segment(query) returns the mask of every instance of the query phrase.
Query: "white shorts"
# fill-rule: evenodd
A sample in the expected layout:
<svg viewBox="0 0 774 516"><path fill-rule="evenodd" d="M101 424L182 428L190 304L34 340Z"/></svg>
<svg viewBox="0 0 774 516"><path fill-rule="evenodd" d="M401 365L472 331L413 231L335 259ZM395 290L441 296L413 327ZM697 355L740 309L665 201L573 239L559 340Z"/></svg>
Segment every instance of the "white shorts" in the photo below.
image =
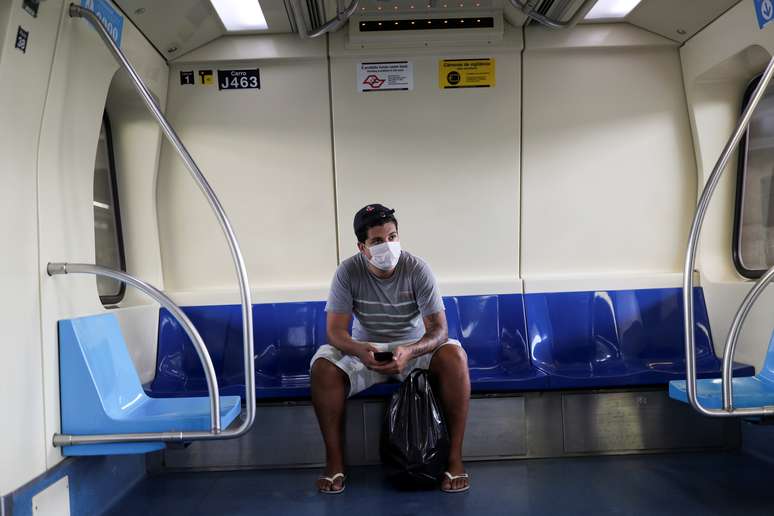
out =
<svg viewBox="0 0 774 516"><path fill-rule="evenodd" d="M386 375L370 370L356 357L344 354L336 348L327 344L320 347L312 358L310 364L310 370L316 360L322 358L327 360L339 368L348 376L350 385L350 397L376 384L386 382L391 379L396 379L402 381L415 369L429 369L431 361L435 353L445 345L452 345L461 346L460 341L450 339L432 352L413 359L409 361L405 370L400 375ZM390 351L398 346L415 342L414 340L389 343L371 343L381 351Z"/></svg>

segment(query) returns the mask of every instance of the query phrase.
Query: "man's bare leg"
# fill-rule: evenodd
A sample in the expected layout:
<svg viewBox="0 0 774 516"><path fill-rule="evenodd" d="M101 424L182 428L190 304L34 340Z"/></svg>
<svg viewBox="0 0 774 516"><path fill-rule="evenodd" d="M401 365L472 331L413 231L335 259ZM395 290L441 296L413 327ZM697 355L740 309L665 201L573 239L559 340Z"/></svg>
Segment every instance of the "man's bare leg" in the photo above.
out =
<svg viewBox="0 0 774 516"><path fill-rule="evenodd" d="M440 397L448 425L451 443L448 470L451 475L458 475L465 472L462 460L462 448L470 398L470 382L466 354L460 346L452 345L445 345L436 351L431 361L430 367L440 391ZM443 489L461 489L469 484L468 478L461 478L451 481L447 478L443 478Z"/></svg>
<svg viewBox="0 0 774 516"><path fill-rule="evenodd" d="M326 466L323 476L328 477L344 471L343 448L343 429L346 397L349 390L349 380L345 373L326 359L319 359L314 362L311 372L311 393L312 401L325 444L326 452ZM333 483L320 479L316 482L318 489L325 491L340 490L344 482L340 476Z"/></svg>

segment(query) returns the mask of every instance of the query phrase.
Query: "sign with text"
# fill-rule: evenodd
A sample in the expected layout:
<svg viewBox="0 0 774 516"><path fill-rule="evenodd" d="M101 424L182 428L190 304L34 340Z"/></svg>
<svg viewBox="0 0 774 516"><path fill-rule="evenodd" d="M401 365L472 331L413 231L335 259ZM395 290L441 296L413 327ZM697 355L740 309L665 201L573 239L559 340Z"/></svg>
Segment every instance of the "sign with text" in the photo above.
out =
<svg viewBox="0 0 774 516"><path fill-rule="evenodd" d="M118 47L122 46L121 45L124 17L106 0L81 0L81 6L94 11L107 30Z"/></svg>
<svg viewBox="0 0 774 516"><path fill-rule="evenodd" d="M485 88L494 87L496 82L495 71L495 59L491 58L484 58L480 59L445 59L439 61L439 88L444 89L467 88Z"/></svg>
<svg viewBox="0 0 774 516"><path fill-rule="evenodd" d="M218 86L219 90L258 89L260 89L259 69L242 69L240 70L218 70ZM207 85L203 77L201 82Z"/></svg>
<svg viewBox="0 0 774 516"><path fill-rule="evenodd" d="M408 91L413 90L414 81L413 70L413 64L409 61L398 61L394 62L361 62L358 66L358 87L360 92L383 91Z"/></svg>

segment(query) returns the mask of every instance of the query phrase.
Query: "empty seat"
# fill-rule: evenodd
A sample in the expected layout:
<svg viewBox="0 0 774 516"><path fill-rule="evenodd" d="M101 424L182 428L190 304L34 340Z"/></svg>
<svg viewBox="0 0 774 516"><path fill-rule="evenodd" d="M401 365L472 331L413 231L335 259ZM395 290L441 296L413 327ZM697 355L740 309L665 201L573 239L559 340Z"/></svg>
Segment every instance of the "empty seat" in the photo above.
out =
<svg viewBox="0 0 774 516"><path fill-rule="evenodd" d="M204 397L167 399L156 399L148 397L143 390L125 344L118 321L113 313L59 321L59 341L62 433L75 435L135 433L175 431L208 431L210 427L210 400ZM158 450L164 447L164 442L152 443L124 443L79 445L62 447L64 455L98 455L140 453ZM240 398L236 396L221 397L221 428L226 428L240 413Z"/></svg>
<svg viewBox="0 0 774 516"><path fill-rule="evenodd" d="M685 378L685 367L683 337L682 290L678 288L662 289L548 293L526 294L525 299L529 338L535 365L549 374L551 386L556 388L597 387L654 384L664 384L671 380ZM697 369L701 377L717 377L720 373L720 362L714 353L705 303L701 289L695 289L694 296L696 316ZM754 375L753 367L736 365L736 375Z"/></svg>
<svg viewBox="0 0 774 516"><path fill-rule="evenodd" d="M768 351L763 368L757 375L750 377L733 378L733 405L737 408L747 408L769 406L774 405L774 333L769 344ZM722 385L720 379L699 379L697 383L697 396L703 407L717 409L722 408ZM688 403L685 380L669 382L669 395L674 399Z"/></svg>
<svg viewBox="0 0 774 516"><path fill-rule="evenodd" d="M325 342L326 328L324 302L253 304L256 386L256 396L263 399L274 398L305 398L309 396L309 362L319 346ZM237 305L188 307L184 310L201 334L210 353L222 394L244 396L244 373L241 306ZM160 312L157 371L154 380L145 388L152 397L167 397L200 395L207 391L203 370L187 336L179 324L164 308Z"/></svg>
<svg viewBox="0 0 774 516"><path fill-rule="evenodd" d="M460 341L467 353L472 388L473 392L518 391L548 388L549 382L546 374L534 366L531 360L526 339L523 298L522 294L507 294L503 295L461 296L444 298L446 314L450 337Z"/></svg>

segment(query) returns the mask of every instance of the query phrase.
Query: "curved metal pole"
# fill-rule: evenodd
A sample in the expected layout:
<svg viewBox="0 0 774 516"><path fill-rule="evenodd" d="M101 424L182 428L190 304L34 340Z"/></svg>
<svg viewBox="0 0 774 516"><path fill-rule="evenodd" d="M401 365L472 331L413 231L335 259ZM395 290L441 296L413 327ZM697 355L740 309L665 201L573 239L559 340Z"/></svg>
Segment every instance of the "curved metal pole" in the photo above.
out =
<svg viewBox="0 0 774 516"><path fill-rule="evenodd" d="M209 203L225 235L237 273L242 309L246 412L245 417L239 427L233 430L227 430L218 435L222 438L234 438L246 434L254 423L256 403L255 396L255 375L251 293L244 260L232 226L217 196L188 151L162 112L153 96L127 58L114 42L109 33L93 11L71 3L69 7L69 16L74 17L82 17L90 22L112 54L130 77L136 89L162 129L169 141L179 154L190 173Z"/></svg>
<svg viewBox="0 0 774 516"><path fill-rule="evenodd" d="M326 33L335 31L345 24L348 19L354 14L359 4L359 0L354 0L343 10L337 13L335 17L313 30L306 30L306 22L303 15L303 7L300 0L292 0L293 13L299 35L303 38L316 38Z"/></svg>
<svg viewBox="0 0 774 516"><path fill-rule="evenodd" d="M685 330L686 376L686 388L688 400L695 410L705 415L718 417L731 416L757 416L774 414L774 408L770 407L731 410L709 409L703 406L698 399L696 389L696 377L694 326L693 293L693 273L701 228L712 196L731 155L747 129L753 114L774 74L774 56L767 66L732 134L722 151L707 181L697 204L696 212L690 229L683 273L683 293ZM724 356L723 382L731 374L725 370L727 363Z"/></svg>
<svg viewBox="0 0 774 516"><path fill-rule="evenodd" d="M167 309L180 324L192 342L204 369L210 399L211 421L211 431L219 434L221 430L220 411L220 398L216 375L211 359L203 340L193 324L184 312L167 296L155 287L126 273L93 264L71 263L48 263L47 268L48 275L87 274L112 278L130 285L143 292Z"/></svg>
<svg viewBox="0 0 774 516"><path fill-rule="evenodd" d="M745 297L734 318L727 337L724 350L723 365L723 406L724 410L729 411L733 410L733 361L739 337L744 323L753 305L769 284L774 278L774 267L772 267L761 277L756 282L753 287Z"/></svg>
<svg viewBox="0 0 774 516"><path fill-rule="evenodd" d="M519 0L509 0L512 6L520 11L529 18L551 29L558 30L573 27L583 19L593 7L598 0L586 0L569 20L563 22L549 18L535 11L535 7Z"/></svg>

